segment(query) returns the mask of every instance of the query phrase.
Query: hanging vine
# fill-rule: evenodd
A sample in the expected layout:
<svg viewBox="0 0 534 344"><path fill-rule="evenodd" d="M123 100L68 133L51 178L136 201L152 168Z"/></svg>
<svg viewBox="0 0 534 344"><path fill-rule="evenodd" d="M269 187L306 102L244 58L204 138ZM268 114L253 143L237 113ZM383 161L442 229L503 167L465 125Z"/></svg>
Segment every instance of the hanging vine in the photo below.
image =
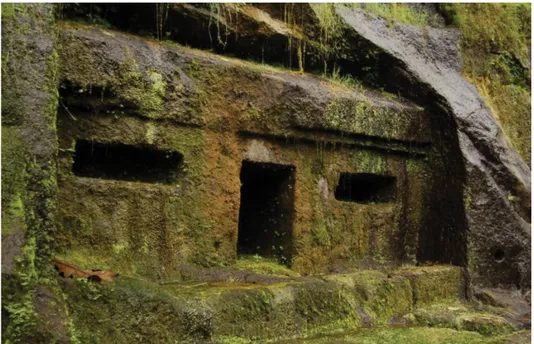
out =
<svg viewBox="0 0 534 344"><path fill-rule="evenodd" d="M155 13L156 19L156 39L161 40L163 36L163 28L167 19L170 6L168 3L156 3L156 15Z"/></svg>
<svg viewBox="0 0 534 344"><path fill-rule="evenodd" d="M324 65L324 74L327 75L327 61L338 55L341 47L343 31L343 27L340 19L335 11L334 4L328 3L315 3L310 5L315 13L319 21L320 30L319 43L319 47L322 57Z"/></svg>
<svg viewBox="0 0 534 344"><path fill-rule="evenodd" d="M221 46L226 47L228 40L228 28L233 22L237 26L239 18L239 13L241 4L230 4L210 3L210 13L208 25L211 28L212 23L215 23L217 31L217 43L223 45ZM221 31L220 26L221 22L223 24L225 29L224 34L224 41L221 37ZM211 42L213 42L210 29L208 31L209 37ZM237 36L237 29L236 34Z"/></svg>
<svg viewBox="0 0 534 344"><path fill-rule="evenodd" d="M294 35L294 31L297 26L297 23L295 17L295 3L288 3L284 5L284 22L292 32L287 36L288 44L288 57L289 59L288 64L288 68L292 70L293 54L293 48L294 50L293 40L295 39ZM302 39L296 37L296 43L297 55L299 70L301 72L303 72L304 65L303 64L303 53Z"/></svg>

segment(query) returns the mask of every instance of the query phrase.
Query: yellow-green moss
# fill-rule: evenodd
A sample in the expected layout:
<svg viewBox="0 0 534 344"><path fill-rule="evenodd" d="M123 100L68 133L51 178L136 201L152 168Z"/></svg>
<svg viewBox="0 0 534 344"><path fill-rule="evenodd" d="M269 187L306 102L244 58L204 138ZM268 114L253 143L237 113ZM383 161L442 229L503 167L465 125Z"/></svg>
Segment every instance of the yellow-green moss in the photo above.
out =
<svg viewBox="0 0 534 344"><path fill-rule="evenodd" d="M454 320L457 315L468 311L466 306L458 302L451 302L442 304L438 303L427 307L423 307L416 309L411 317L413 323L421 326L440 327L454 328Z"/></svg>
<svg viewBox="0 0 534 344"><path fill-rule="evenodd" d="M122 278L121 282L111 285L99 285L79 279L66 283L65 288L69 310L72 317L72 321L81 342L102 342L129 343L138 341L179 342L185 337L185 327L182 321L184 317L175 301L168 295L145 283Z"/></svg>
<svg viewBox="0 0 534 344"><path fill-rule="evenodd" d="M117 78L111 80L111 87L124 99L135 104L139 107L142 114L150 118L159 118L163 109L163 98L165 94L166 86L161 74L155 71L148 71L148 81L143 77L136 62L132 57L128 47L125 48L126 61L119 65Z"/></svg>
<svg viewBox="0 0 534 344"><path fill-rule="evenodd" d="M55 118L57 110L58 57L53 47L55 36L53 25L52 5L42 4L15 4L2 7L3 36L7 37L2 43L2 144L2 215L2 235L14 235L22 245L17 253L17 247L10 247L15 265L1 277L5 287L2 291L3 309L7 314L3 339L8 343L25 342L48 342L53 336L48 328L42 326L35 303L39 296L35 292L40 286L49 284L51 244L51 237L54 230L53 217L57 187L56 174Z"/></svg>
<svg viewBox="0 0 534 344"><path fill-rule="evenodd" d="M153 144L160 149L180 152L184 157L183 165L177 172L177 183L171 186L165 185L114 181L110 180L94 184L87 180L90 191L77 185L80 181L70 170L62 167L62 182L58 215L57 252L56 257L86 269L110 269L129 276L142 276L161 279L175 279L180 277L178 262L189 261L204 266L220 266L228 264L229 253L216 250L213 245L213 238L210 234L213 228L213 221L205 216L205 200L198 190L206 183L205 174L206 162L204 142L206 134L204 130L196 128L170 126L160 122L148 122L138 119L126 118L115 120L104 117L95 139L105 141L119 138L114 130L122 121L126 122L131 131L125 139L145 145L146 140L152 140ZM67 118L60 120L60 128L70 125L76 126L87 124L87 118L81 116L74 122ZM63 151L60 166L72 166L71 152ZM61 142L71 142L73 138L62 135ZM103 226L113 232L104 233ZM72 194L77 201L72 203Z"/></svg>
<svg viewBox="0 0 534 344"><path fill-rule="evenodd" d="M410 4L400 3L393 3L389 4L385 3L366 3L364 4L352 4L352 6L357 8L360 7L366 11L376 14L378 16L390 21L392 24L396 22L424 27L429 24L433 24L435 19L431 17L425 12L411 7Z"/></svg>
<svg viewBox="0 0 534 344"><path fill-rule="evenodd" d="M353 166L357 166L360 171L367 173L382 175L388 174L387 158L380 154L376 154L361 150L351 152L351 158Z"/></svg>
<svg viewBox="0 0 534 344"><path fill-rule="evenodd" d="M512 324L502 317L490 314L480 313L469 313L460 315L455 318L455 324L458 330L474 331L484 335L506 334L514 331L516 329Z"/></svg>
<svg viewBox="0 0 534 344"><path fill-rule="evenodd" d="M313 10L314 11L319 23L320 32L319 41L319 51L322 55L325 66L324 73L325 75L327 71L326 61L330 58L338 54L342 45L343 24L335 11L335 4L327 3L311 3L310 5ZM309 43L313 45L313 41Z"/></svg>
<svg viewBox="0 0 534 344"><path fill-rule="evenodd" d="M361 329L347 332L308 338L310 339L301 339L297 342L304 344L325 344L337 342L360 344L374 344L378 343L385 344L500 344L509 343L513 337L509 335L496 337L485 337L475 332L465 331L460 331L449 329L420 327L404 328L381 328ZM295 342L290 340L282 341L275 342L281 344Z"/></svg>
<svg viewBox="0 0 534 344"><path fill-rule="evenodd" d="M24 144L16 128L2 126L2 131L2 216L2 235L12 234L16 231L12 227L18 224L23 226L24 222L24 206L22 200L24 189L25 161L25 153Z"/></svg>
<svg viewBox="0 0 534 344"><path fill-rule="evenodd" d="M447 301L456 301L465 297L464 282L462 275L461 268L453 266L430 266L413 269L408 267L397 270L396 273L400 274L409 278L411 282L414 295L414 304L419 307L426 305Z"/></svg>
<svg viewBox="0 0 534 344"><path fill-rule="evenodd" d="M38 316L33 310L33 301L30 295L26 294L22 299L17 302L12 302L12 300L4 300L4 308L9 314L8 324L3 332L3 337L7 338L6 343L15 343L25 336L35 331L35 326L38 320ZM4 288L11 286L4 284Z"/></svg>
<svg viewBox="0 0 534 344"><path fill-rule="evenodd" d="M503 317L492 314L473 311L473 307L467 307L470 305L456 302L442 304L436 304L416 310L413 315L413 324L424 326L451 328L459 330L472 331L485 335L492 335L505 334L515 331L514 326Z"/></svg>
<svg viewBox="0 0 534 344"><path fill-rule="evenodd" d="M269 274L285 276L296 277L300 275L285 266L280 264L275 260L273 260L256 255L254 256L240 256L236 261L235 265L233 265L237 270L250 271L255 273L264 274Z"/></svg>
<svg viewBox="0 0 534 344"><path fill-rule="evenodd" d="M394 109L387 107L382 107L372 103L368 98L358 99L344 98L335 95L328 104L324 113L324 128L338 130L344 132L392 139L411 140L428 140L427 135L424 130L425 124L417 122L414 117L421 115L421 110L409 109Z"/></svg>
<svg viewBox="0 0 534 344"><path fill-rule="evenodd" d="M152 336L161 341L184 341L188 339L217 340L226 343L260 343L297 335L311 336L315 334L354 329L361 324L385 325L411 312L413 299L409 277L390 277L378 271L362 271L354 274L325 276L323 281L297 282L265 286L259 285L242 286L231 284L211 286L205 283L199 285L179 284L159 285L150 281L121 277L117 277L114 283L93 284L79 280L65 283L67 299L77 333L82 342L106 338L121 343L126 343L134 337L143 339ZM374 328L373 335L358 330L358 339L382 338L387 335L404 340L408 333L413 333L412 339L428 344L441 339L446 340L455 332L459 339L467 332L447 330L431 331L425 328L390 333L395 329ZM469 331L471 339L484 337ZM451 303L449 308L456 309L458 303ZM414 268L413 272L421 272L420 268ZM93 331L98 324L99 331ZM435 269L435 273L443 270ZM495 331L491 333L506 333Z"/></svg>
<svg viewBox="0 0 534 344"><path fill-rule="evenodd" d="M156 127L154 123L150 122L148 122L146 126L146 139L148 144L153 144L155 143L156 133Z"/></svg>
<svg viewBox="0 0 534 344"><path fill-rule="evenodd" d="M529 165L531 158L531 138L530 123L531 119L530 62L531 28L531 4L494 3L490 4L451 4L440 5L449 20L462 31L461 48L464 74L478 89L487 102L496 118L502 126L513 146Z"/></svg>

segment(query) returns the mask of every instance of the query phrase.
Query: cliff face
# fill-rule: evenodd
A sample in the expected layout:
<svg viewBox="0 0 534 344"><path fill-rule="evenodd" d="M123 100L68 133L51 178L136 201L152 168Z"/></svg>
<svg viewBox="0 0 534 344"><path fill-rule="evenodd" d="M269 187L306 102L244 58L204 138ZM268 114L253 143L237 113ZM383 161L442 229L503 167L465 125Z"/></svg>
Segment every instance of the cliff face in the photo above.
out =
<svg viewBox="0 0 534 344"><path fill-rule="evenodd" d="M363 11L352 11L338 6L338 12L351 27L363 38L390 54L397 62L390 82L414 97L421 97L438 107L434 116L453 116L457 127L459 142L466 170L466 212L468 223L469 266L476 282L493 283L496 275L524 286L530 284L530 187L530 169L510 145L509 141L476 90L460 73L457 46L457 32L445 29L429 29L424 35L423 30L407 26L392 30L386 26L386 22L378 18L368 19ZM412 93L415 88L418 93Z"/></svg>
<svg viewBox="0 0 534 344"><path fill-rule="evenodd" d="M530 170L511 145L475 88L461 74L455 28L423 28L391 23L359 8L338 5L238 4L214 5L163 4L72 6L26 5L3 6L2 143L2 247L3 313L8 319L2 331L15 341L49 341L55 334L61 342L104 338L90 331L96 324L83 317L84 306L96 313L107 304L115 304L105 312L126 313L119 321L133 332L134 315L121 309L123 300L133 295L132 307L148 313L142 299L159 306L159 322L175 323L181 329L175 336L163 328L160 340L192 338L210 340L213 334L268 338L297 334L297 327L263 332L264 326L282 323L284 313L310 328L342 321L347 324L388 323L414 310L414 305L468 297L472 286L530 289ZM88 270L97 268L120 272L128 280L116 290L57 280L51 260L56 258ZM202 290L193 297L203 302L200 308L181 299L188 286L178 292L139 282L146 279L160 283L272 281L290 284L249 291ZM280 276L263 277L235 271L248 256L267 260L289 276L346 273L356 273L356 277L319 279L280 280ZM435 264L454 265L431 271L447 287L440 293L439 284L399 267ZM230 307L252 331L236 329L225 316ZM315 293L329 299L328 305L314 305ZM358 275L361 268L388 271L383 273ZM236 307L241 292L252 303ZM378 305L383 292L392 308ZM259 317L251 319L242 311L250 308ZM333 287L344 301L328 296ZM370 283L355 287L360 276ZM269 66L282 62L287 68ZM160 327L149 325L149 333Z"/></svg>

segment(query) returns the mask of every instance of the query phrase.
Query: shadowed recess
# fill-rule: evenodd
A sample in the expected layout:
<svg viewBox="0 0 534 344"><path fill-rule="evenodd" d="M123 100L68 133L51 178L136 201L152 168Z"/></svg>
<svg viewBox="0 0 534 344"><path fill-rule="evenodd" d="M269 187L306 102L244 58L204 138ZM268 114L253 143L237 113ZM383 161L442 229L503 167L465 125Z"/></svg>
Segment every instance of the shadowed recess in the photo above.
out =
<svg viewBox="0 0 534 344"><path fill-rule="evenodd" d="M366 204L371 203L384 203L392 201L395 199L396 189L396 178L391 176L385 176L363 173L354 174L345 172L340 174L340 178L335 191L335 199L342 201L348 201Z"/></svg>
<svg viewBox="0 0 534 344"><path fill-rule="evenodd" d="M100 143L83 140L78 140L76 146L76 151L73 168L74 175L85 177L154 183L172 184L176 181L183 159L182 153L171 151L158 150L146 145L134 146L114 143L112 144Z"/></svg>
<svg viewBox="0 0 534 344"><path fill-rule="evenodd" d="M239 218L238 247L238 254L256 254L267 257L277 257L282 263L289 264L291 256L294 207L294 191L295 167L268 163L258 163L243 161L240 177L241 181L241 201Z"/></svg>

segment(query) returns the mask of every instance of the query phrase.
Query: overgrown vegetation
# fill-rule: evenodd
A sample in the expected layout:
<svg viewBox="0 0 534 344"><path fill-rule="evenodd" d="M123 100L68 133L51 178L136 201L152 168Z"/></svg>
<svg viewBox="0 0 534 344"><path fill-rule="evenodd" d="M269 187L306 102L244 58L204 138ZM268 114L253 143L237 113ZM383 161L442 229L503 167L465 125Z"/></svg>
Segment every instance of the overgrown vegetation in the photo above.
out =
<svg viewBox="0 0 534 344"><path fill-rule="evenodd" d="M226 47L230 34L229 27L238 23L239 21L239 16L242 4L238 3L228 3L223 5L220 3L209 3L209 10L210 14L208 26L215 25L217 30L217 36L216 43L222 45L220 46ZM214 41L211 35L211 31L209 29L208 31L209 36L212 43L212 45ZM224 33L221 32L221 24L224 28Z"/></svg>
<svg viewBox="0 0 534 344"><path fill-rule="evenodd" d="M360 80L358 80L351 75L349 74L343 74L341 73L341 69L338 67L334 66L334 68L331 74L332 75L327 75L327 76L332 82L346 87L352 89L360 91L363 91L363 86Z"/></svg>
<svg viewBox="0 0 534 344"><path fill-rule="evenodd" d="M351 4L352 7L361 8L366 11L376 14L376 15L392 22L398 22L423 27L429 24L433 24L436 20L435 16L430 17L427 12L416 9L405 3L365 3L361 4Z"/></svg>
<svg viewBox="0 0 534 344"><path fill-rule="evenodd" d="M322 58L324 63L324 74L327 74L327 61L333 57L338 55L341 49L341 44L342 42L341 37L343 33L343 26L338 15L335 12L335 4L329 3L314 3L310 5L314 11L319 21L320 33L319 42L322 54Z"/></svg>
<svg viewBox="0 0 534 344"><path fill-rule="evenodd" d="M449 23L458 27L463 35L461 43L464 75L475 85L502 126L514 147L529 165L531 160L530 127L531 114L530 63L531 31L531 4L472 4L450 4L442 5L441 9Z"/></svg>

